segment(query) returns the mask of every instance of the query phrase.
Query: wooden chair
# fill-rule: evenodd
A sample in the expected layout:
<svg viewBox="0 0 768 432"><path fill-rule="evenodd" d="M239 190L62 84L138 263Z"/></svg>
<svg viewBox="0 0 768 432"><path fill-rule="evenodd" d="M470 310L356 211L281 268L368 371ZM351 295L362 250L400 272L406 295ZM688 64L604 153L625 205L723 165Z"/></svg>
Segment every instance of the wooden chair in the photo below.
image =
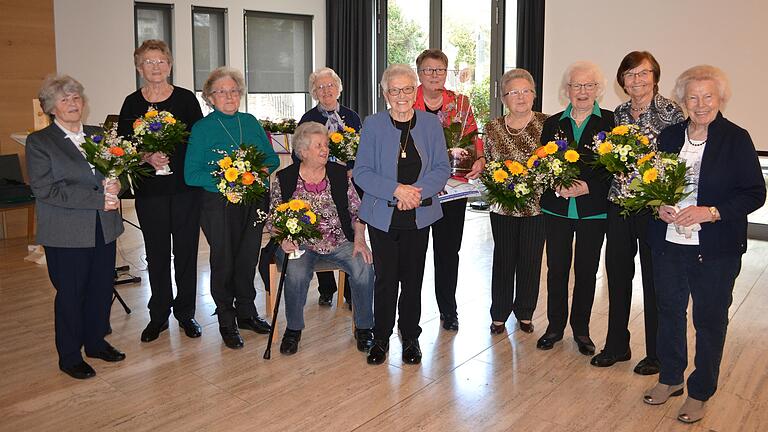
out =
<svg viewBox="0 0 768 432"><path fill-rule="evenodd" d="M0 174L2 178L3 186L8 192L8 197L0 202L0 212L19 209L27 209L27 240L29 244L34 244L35 220L35 200L31 193L29 186L25 184L22 176L20 160L18 154L11 154L7 155L0 155Z"/></svg>

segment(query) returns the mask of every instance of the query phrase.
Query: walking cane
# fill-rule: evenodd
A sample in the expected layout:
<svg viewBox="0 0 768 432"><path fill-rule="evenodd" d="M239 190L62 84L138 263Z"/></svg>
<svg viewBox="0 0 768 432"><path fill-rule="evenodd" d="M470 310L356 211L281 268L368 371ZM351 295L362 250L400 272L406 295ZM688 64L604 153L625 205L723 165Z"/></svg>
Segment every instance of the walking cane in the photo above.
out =
<svg viewBox="0 0 768 432"><path fill-rule="evenodd" d="M274 309L272 316L272 320L267 347L263 355L263 359L270 359L271 355L272 341L274 334L276 323L285 277L287 266L289 259L289 254L284 254L282 269L277 291L276 296L276 301Z"/></svg>

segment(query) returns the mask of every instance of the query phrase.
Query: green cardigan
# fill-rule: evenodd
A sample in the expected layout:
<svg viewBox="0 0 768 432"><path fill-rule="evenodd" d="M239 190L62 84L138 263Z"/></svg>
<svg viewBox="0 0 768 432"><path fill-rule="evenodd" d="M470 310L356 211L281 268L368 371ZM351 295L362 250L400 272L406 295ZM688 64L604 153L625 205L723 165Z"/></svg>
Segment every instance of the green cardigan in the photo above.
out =
<svg viewBox="0 0 768 432"><path fill-rule="evenodd" d="M266 156L265 163L271 174L279 167L279 158L273 149L264 130L256 118L252 114L238 112L233 115L228 115L214 109L209 115L195 123L190 136L185 161L185 182L191 186L199 186L210 192L218 193L217 182L211 173L215 168L215 164L222 156L217 150L229 152L239 146L241 135L243 143L256 146Z"/></svg>

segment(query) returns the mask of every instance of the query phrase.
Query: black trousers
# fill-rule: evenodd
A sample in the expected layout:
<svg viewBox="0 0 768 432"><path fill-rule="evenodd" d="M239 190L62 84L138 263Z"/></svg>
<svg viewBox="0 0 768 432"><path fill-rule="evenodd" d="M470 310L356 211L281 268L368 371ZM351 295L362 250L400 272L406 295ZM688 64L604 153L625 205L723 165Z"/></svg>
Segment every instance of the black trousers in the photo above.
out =
<svg viewBox="0 0 768 432"><path fill-rule="evenodd" d="M136 198L135 206L144 241L147 258L151 295L148 305L151 321L162 322L167 320L173 307L174 316L180 320L193 318L195 313L198 247L200 234L200 190L196 190L178 194L158 196L140 196ZM174 299L171 272L171 255L173 255L173 265L177 293Z"/></svg>
<svg viewBox="0 0 768 432"><path fill-rule="evenodd" d="M318 281L318 291L321 295L330 296L338 290L333 271L325 271L323 272L317 272L316 274ZM344 279L345 285L344 298L347 303L351 304L351 293L352 287L349 281L348 275L345 273Z"/></svg>
<svg viewBox="0 0 768 432"><path fill-rule="evenodd" d="M462 241L467 199L460 199L441 204L443 217L432 225L432 230L434 265L435 295L440 313L445 316L457 316L457 306L455 298L458 277L459 255Z"/></svg>
<svg viewBox="0 0 768 432"><path fill-rule="evenodd" d="M87 248L44 247L50 280L56 290L55 303L55 342L61 367L71 367L83 361L81 349L84 345L86 353L97 353L107 347L104 338L109 325L109 313L113 291L116 251L116 241L105 245L101 224L96 222L96 246Z"/></svg>
<svg viewBox="0 0 768 432"><path fill-rule="evenodd" d="M595 293L596 275L599 265L599 260L607 223L606 219L571 219L545 214L546 231L546 245L548 270L547 277L547 314L549 323L546 333L562 334L568 321L568 294L569 276L572 258L575 278L571 309L570 324L574 336L589 336L589 323Z"/></svg>
<svg viewBox="0 0 768 432"><path fill-rule="evenodd" d="M545 221L543 215L528 217L518 217L503 215L491 212L490 217L492 233L494 241L492 283L491 289L492 301L490 312L492 321L505 322L513 311L518 320L530 320L537 304L543 251L545 239Z"/></svg>
<svg viewBox="0 0 768 432"><path fill-rule="evenodd" d="M220 326L234 327L236 317L244 318L259 316L254 302L256 295L254 283L256 268L260 253L263 224L255 224L257 208L263 209L266 198L257 203L246 205L236 205L227 203L220 194L202 191L202 203L201 226L210 246L210 291L216 305L216 312Z"/></svg>
<svg viewBox="0 0 768 432"><path fill-rule="evenodd" d="M651 215L650 211L646 211L626 217L620 215L621 207L611 204L609 208L605 259L609 294L609 317L605 351L613 355L621 355L629 349L630 335L628 328L632 296L632 283L635 272L635 257L639 247L643 290L646 357L656 359L656 340L658 324L658 317L652 267L652 254L647 241L647 225Z"/></svg>
<svg viewBox="0 0 768 432"><path fill-rule="evenodd" d="M421 330L419 325L421 310L421 295L427 246L429 238L429 227L415 230L405 230L391 229L387 233L368 225L375 272L374 295L374 337L378 340L388 340L393 331L396 311L398 312L398 328L403 339L414 339L419 337ZM398 301L398 286L401 290Z"/></svg>

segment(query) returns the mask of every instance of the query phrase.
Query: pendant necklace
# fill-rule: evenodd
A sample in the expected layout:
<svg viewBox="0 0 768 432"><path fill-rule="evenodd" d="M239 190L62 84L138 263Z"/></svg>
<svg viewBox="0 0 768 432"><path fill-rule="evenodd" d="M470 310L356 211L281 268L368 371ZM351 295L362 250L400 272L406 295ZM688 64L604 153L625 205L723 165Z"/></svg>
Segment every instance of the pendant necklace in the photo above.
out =
<svg viewBox="0 0 768 432"><path fill-rule="evenodd" d="M217 119L219 123L235 145L237 147L239 147L243 142L243 136L241 122L239 116L237 118L239 129L239 134L240 140L238 143L224 125L221 119Z"/></svg>

